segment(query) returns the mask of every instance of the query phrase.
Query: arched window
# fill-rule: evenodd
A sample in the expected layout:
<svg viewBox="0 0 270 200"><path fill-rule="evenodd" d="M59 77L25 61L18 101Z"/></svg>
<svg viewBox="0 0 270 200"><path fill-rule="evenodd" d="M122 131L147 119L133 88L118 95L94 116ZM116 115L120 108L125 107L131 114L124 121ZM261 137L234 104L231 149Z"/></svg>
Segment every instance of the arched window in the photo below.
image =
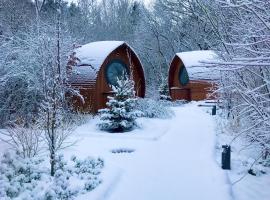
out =
<svg viewBox="0 0 270 200"><path fill-rule="evenodd" d="M179 81L182 86L184 86L188 84L189 82L189 78L188 73L185 67L183 66L181 66L179 73Z"/></svg>
<svg viewBox="0 0 270 200"><path fill-rule="evenodd" d="M117 78L119 79L124 76L128 76L129 75L129 71L126 65L120 60L114 60L108 64L106 68L106 79L108 84L111 85L117 85Z"/></svg>

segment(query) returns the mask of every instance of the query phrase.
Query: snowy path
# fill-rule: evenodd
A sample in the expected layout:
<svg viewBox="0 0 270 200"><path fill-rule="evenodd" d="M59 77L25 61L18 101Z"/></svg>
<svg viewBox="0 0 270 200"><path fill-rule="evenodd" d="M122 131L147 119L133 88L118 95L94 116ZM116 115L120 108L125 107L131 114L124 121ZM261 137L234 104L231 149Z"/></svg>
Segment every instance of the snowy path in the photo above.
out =
<svg viewBox="0 0 270 200"><path fill-rule="evenodd" d="M215 143L213 123L211 117L199 108L192 106L185 106L187 107L175 109L176 117L170 121L170 127L167 134L158 141L154 142L144 149L144 153L137 155L129 165L135 166L130 169L126 173L118 187L111 197L111 200L131 199L142 200L155 200L159 199L163 200L167 199L174 200L201 200L230 199L228 191L228 187L225 182L224 174L217 165L215 161L213 152Z"/></svg>
<svg viewBox="0 0 270 200"><path fill-rule="evenodd" d="M107 163L107 166L114 165L121 169L121 176L112 178L113 183L107 185L107 189L100 199L115 200L200 200L228 200L232 199L229 184L227 183L225 174L215 161L214 153L215 145L214 122L210 115L194 104L189 104L185 106L174 108L176 116L172 119L168 120L164 120L163 124L158 122L152 128L151 132L159 132L161 128L165 126L167 133L157 140L135 140L130 137L123 139L122 135L111 137L90 137L83 133L86 127L77 133L83 137L76 152L82 155L101 155ZM133 153L112 154L110 150L121 147L135 149ZM81 148L85 146L88 148Z"/></svg>

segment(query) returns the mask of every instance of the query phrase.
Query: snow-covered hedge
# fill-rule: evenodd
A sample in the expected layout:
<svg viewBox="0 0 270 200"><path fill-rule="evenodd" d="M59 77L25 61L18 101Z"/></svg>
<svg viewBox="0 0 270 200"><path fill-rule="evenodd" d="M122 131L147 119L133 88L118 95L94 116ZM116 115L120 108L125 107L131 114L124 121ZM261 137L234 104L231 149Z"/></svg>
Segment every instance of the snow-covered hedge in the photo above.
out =
<svg viewBox="0 0 270 200"><path fill-rule="evenodd" d="M10 153L5 153L0 162L0 199L10 200L11 199L44 200L73 199L80 194L88 192L96 188L102 181L99 176L104 165L103 160L99 159L87 158L83 160L80 160L75 157L72 158L70 166L64 159L63 156L58 156L55 176L51 178L49 168L46 167L44 160L35 158L21 158L18 154Z"/></svg>
<svg viewBox="0 0 270 200"><path fill-rule="evenodd" d="M138 110L142 112L144 117L153 118L171 118L174 114L172 110L166 104L168 103L164 103L167 101L159 101L147 98L142 99L142 98L137 101L136 110Z"/></svg>

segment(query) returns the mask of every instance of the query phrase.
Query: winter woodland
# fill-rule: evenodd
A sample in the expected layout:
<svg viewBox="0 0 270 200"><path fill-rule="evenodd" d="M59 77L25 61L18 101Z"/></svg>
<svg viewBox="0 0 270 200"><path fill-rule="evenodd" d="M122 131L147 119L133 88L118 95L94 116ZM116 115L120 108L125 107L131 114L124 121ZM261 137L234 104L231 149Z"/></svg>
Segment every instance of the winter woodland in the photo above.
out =
<svg viewBox="0 0 270 200"><path fill-rule="evenodd" d="M0 199L31 199L35 200L74 199L90 194L93 199L133 199L127 195L131 187L127 177L139 185L141 180L157 189L157 194L163 190L157 181L150 182L148 176L159 176L154 171L184 163L192 162L181 151L201 151L188 146L206 144L201 149L213 148L218 162L220 162L221 145L225 143L232 146L232 161L233 169L225 175L220 173L211 160L212 152L206 150L202 156L211 167L209 173L213 170L219 179L230 180L228 184L232 189L220 190L219 183L215 185L209 182L209 187L216 187L224 197L218 199L256 199L265 200L270 199L270 193L266 192L257 196L249 191L248 184L265 191L269 188L270 146L270 1L266 0L153 0L147 4L138 0L78 0L73 3L62 0L0 0L0 174ZM127 42L137 53L144 68L146 84L146 98L142 99L136 97L133 89L133 79L120 77L112 88L114 95L108 98L107 108L100 110L97 115L76 112L70 104L66 94L71 93L81 97L78 91L68 85L67 66L68 60L75 47L86 43L105 40L117 40ZM168 83L168 71L172 58L177 53L196 50L212 50L218 55L219 60L203 63L209 68L208 72L218 74L217 86L214 94L217 98L218 115L212 118L206 113L207 108L198 108L198 102L187 103L182 101L172 102L170 97ZM160 196L148 196L147 185L137 192L137 199L167 199L165 190ZM122 181L126 186L126 192L121 193L102 188L113 188L121 175L125 177ZM117 157L107 156L113 154L134 154L141 162L123 161ZM167 191L171 194L170 199L191 199L193 191L182 196L173 195L177 190L171 185ZM126 175L112 164L115 159L127 169ZM165 175L163 180L182 188L181 183ZM165 166L154 159L157 154L172 166ZM185 134L181 137L181 128L175 126L179 123L189 134ZM195 135L195 131L201 131L212 136ZM214 195L199 196L204 199L214 199ZM157 141L156 146L152 144L147 147L146 141ZM167 136L177 134L176 139L166 140ZM180 180L193 172L182 173ZM149 167L151 158L157 168ZM137 176L131 173L138 166ZM178 139L182 145L182 149L175 143ZM203 186L197 188L198 192L204 192ZM179 160L176 150L185 160ZM177 170L172 167L171 173L178 174ZM197 124L202 128L195 129L193 124ZM136 164L132 169L128 162ZM166 145L159 143L164 138ZM145 164L145 171L139 167ZM192 132L197 139L191 138ZM140 173L146 177L140 179ZM117 145L111 146L114 140ZM189 170L199 170L195 167ZM193 152L190 157L197 155ZM140 149L148 153L143 154ZM108 179L113 180L110 185ZM161 149L155 151L151 148ZM209 127L204 126L209 123Z"/></svg>

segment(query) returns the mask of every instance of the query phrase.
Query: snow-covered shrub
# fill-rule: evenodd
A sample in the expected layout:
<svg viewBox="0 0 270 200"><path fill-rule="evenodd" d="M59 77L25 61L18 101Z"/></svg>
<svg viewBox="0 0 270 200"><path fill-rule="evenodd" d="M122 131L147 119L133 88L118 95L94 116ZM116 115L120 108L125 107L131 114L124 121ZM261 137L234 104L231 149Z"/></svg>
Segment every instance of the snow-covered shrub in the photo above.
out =
<svg viewBox="0 0 270 200"><path fill-rule="evenodd" d="M34 120L37 116L37 112L40 103L42 99L42 95L38 88L33 86L33 80L32 78L36 76L29 77L31 76L25 72L19 71L19 69L14 67L9 67L14 70L14 68L18 70L6 75L1 74L0 89L0 126L5 127L10 121L15 122L19 121L23 119L26 122L30 122ZM20 70L25 70L22 63L20 63L21 67ZM0 64L7 65L0 62Z"/></svg>
<svg viewBox="0 0 270 200"><path fill-rule="evenodd" d="M103 109L99 110L101 122L97 125L100 129L112 132L120 132L129 131L133 129L137 125L135 119L142 114L134 109L137 100L134 94L134 85L133 81L127 78L122 78L117 80L117 85L111 87L113 88L114 96L108 96L109 101L107 103L108 108Z"/></svg>
<svg viewBox="0 0 270 200"><path fill-rule="evenodd" d="M22 125L12 124L14 125L9 126L9 127L6 132L2 131L2 133L0 130L0 134L4 135L4 137L0 139L1 140L7 143L17 152L23 157L25 158L29 158L33 157L37 155L41 148L41 145L40 145L42 137L42 132L36 124L29 124L26 128Z"/></svg>
<svg viewBox="0 0 270 200"><path fill-rule="evenodd" d="M189 103L189 101L185 100L177 100L173 101L163 100L159 100L159 101L163 106L168 107L176 107L181 106L187 103Z"/></svg>
<svg viewBox="0 0 270 200"><path fill-rule="evenodd" d="M29 191L33 191L37 184L37 182L41 180L42 175L44 172L41 164L44 160L33 158L23 158L16 154L7 152L9 153L4 153L2 160L0 162L0 199L11 199L19 196L21 192Z"/></svg>
<svg viewBox="0 0 270 200"><path fill-rule="evenodd" d="M71 126L72 125L76 127L82 125L86 123L93 118L93 115L88 113L82 113L75 111L77 112L71 112L66 115L66 117L70 118L72 122Z"/></svg>
<svg viewBox="0 0 270 200"><path fill-rule="evenodd" d="M0 163L0 199L8 200L16 198L26 200L62 200L73 199L80 194L90 191L96 188L102 181L99 176L104 165L104 161L100 159L87 158L83 160L80 160L75 157L72 158L72 163L68 164L62 155L56 156L56 170L54 176L50 176L50 170L41 159L33 158L22 158L20 155L11 153L5 153Z"/></svg>
<svg viewBox="0 0 270 200"><path fill-rule="evenodd" d="M87 158L83 160L79 160L78 158L73 156L72 159L72 160L74 163L74 172L79 175L82 174L82 175L85 174L99 175L101 172L101 170L104 166L104 162L103 160L99 158L96 160L92 158L88 157Z"/></svg>
<svg viewBox="0 0 270 200"><path fill-rule="evenodd" d="M95 159L89 157L83 160L80 160L75 157L73 157L72 160L74 163L74 173L76 173L79 177L80 179L85 181L84 185L84 189L87 191L90 191L97 187L102 181L101 180L98 175L100 174L102 169L104 166L104 162L103 160L99 158L95 160Z"/></svg>
<svg viewBox="0 0 270 200"><path fill-rule="evenodd" d="M44 197L46 200L63 199L74 199L77 194L78 196L79 192L79 188L77 187L73 187L70 182L71 178L73 175L72 171L72 167L68 167L67 163L64 159L63 155L60 155L56 157L56 169L55 174L53 178L52 183L47 189L45 192Z"/></svg>
<svg viewBox="0 0 270 200"><path fill-rule="evenodd" d="M143 98L137 100L136 109L142 112L144 117L153 118L169 118L173 116L173 112L168 106L167 107L163 101L158 101L151 99L147 98L141 99Z"/></svg>
<svg viewBox="0 0 270 200"><path fill-rule="evenodd" d="M64 199L62 200L69 199L73 199L77 196L82 193L88 192L96 188L102 181L99 176L104 165L104 161L101 158L95 159L89 157L83 160L79 160L74 155L72 158L72 165L69 166L62 155L56 157L57 162L55 174L52 180L51 184L46 190L44 196L45 200ZM75 182L76 184L72 183Z"/></svg>
<svg viewBox="0 0 270 200"><path fill-rule="evenodd" d="M135 149L127 148L119 148L115 149L112 149L111 152L112 153L116 154L121 153L131 153L135 151Z"/></svg>

